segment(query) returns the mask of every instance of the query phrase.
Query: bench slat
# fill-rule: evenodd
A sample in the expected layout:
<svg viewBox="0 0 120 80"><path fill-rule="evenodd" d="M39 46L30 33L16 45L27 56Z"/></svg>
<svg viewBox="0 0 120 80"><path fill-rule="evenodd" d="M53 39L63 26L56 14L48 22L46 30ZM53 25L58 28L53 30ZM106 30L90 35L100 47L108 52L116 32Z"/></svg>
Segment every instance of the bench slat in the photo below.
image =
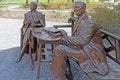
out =
<svg viewBox="0 0 120 80"><path fill-rule="evenodd" d="M104 76L102 76L96 73L87 73L87 74L90 79L91 80L120 80L120 71L119 71L115 68L116 67L110 64L109 65L109 74Z"/></svg>

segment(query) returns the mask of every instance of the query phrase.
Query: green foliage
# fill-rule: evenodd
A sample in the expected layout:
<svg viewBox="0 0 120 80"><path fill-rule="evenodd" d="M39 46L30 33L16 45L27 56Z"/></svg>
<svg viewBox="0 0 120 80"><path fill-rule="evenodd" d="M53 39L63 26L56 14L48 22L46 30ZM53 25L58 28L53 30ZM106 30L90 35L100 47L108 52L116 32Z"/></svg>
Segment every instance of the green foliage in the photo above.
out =
<svg viewBox="0 0 120 80"><path fill-rule="evenodd" d="M104 1L105 3L105 0L101 0L101 2L92 2L95 0L88 0L91 2L87 3L86 2L87 7L87 11L92 17L96 23L97 25L106 30L114 33L120 35L120 4L116 6L115 6L110 3L106 3L105 5ZM39 6L45 9L68 9L66 8L72 9L72 3L71 1L73 0L50 0L49 4L48 1L49 0L39 0ZM56 12L52 13L49 13L47 14L52 16L49 18L48 16L47 18L52 19L52 18L56 19L56 21L60 20L66 22L69 17L70 17L70 13L68 14L59 12L55 13ZM25 7L29 6L26 3L25 4L26 0L0 0L0 5L2 5L2 6L10 4L10 5L13 4L11 5L15 4L19 4ZM35 0L28 0L29 4L32 1L37 1ZM87 1L85 0L80 0L85 2Z"/></svg>
<svg viewBox="0 0 120 80"><path fill-rule="evenodd" d="M45 9L49 8L49 4L47 3L43 3L42 1L39 5L43 7Z"/></svg>
<svg viewBox="0 0 120 80"><path fill-rule="evenodd" d="M60 1L58 2L53 2L55 3L51 2L47 3L42 2L38 5L40 6L44 8L45 9L49 9L47 8L52 9L62 9L71 8L72 7L72 3L70 2L64 2Z"/></svg>
<svg viewBox="0 0 120 80"><path fill-rule="evenodd" d="M24 7L28 7L29 5L30 4L22 3L20 4Z"/></svg>
<svg viewBox="0 0 120 80"><path fill-rule="evenodd" d="M59 2L52 3L54 4L50 6L55 8L59 9L63 9L70 8L73 6L71 4L73 3L59 1Z"/></svg>
<svg viewBox="0 0 120 80"><path fill-rule="evenodd" d="M93 2L89 3L86 3L87 7L87 12L92 13L94 13L95 10L94 9L98 7L105 7L105 4L100 2Z"/></svg>
<svg viewBox="0 0 120 80"><path fill-rule="evenodd" d="M92 7L90 7L92 8L88 10L89 12L92 16L97 25L98 25L102 28L106 30L114 33L120 35L118 32L120 32L120 5L114 6L109 5L111 6L109 6L104 4L104 5L99 4L99 5Z"/></svg>

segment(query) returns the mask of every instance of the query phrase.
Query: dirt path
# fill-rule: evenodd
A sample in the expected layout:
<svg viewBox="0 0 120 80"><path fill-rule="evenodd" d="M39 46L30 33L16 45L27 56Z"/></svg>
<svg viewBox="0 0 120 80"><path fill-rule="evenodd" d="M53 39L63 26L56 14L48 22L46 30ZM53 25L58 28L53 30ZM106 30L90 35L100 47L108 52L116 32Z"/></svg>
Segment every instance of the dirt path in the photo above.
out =
<svg viewBox="0 0 120 80"><path fill-rule="evenodd" d="M6 8L1 8L0 11L0 18L8 18L19 19L23 19L24 17L24 12L25 14L28 10L29 12L29 8L25 8L21 7L18 5L13 5L15 6L11 6ZM43 12L41 13L45 14L45 17L47 21L52 21L63 22L67 22L67 20L70 16L70 12L71 10L70 9L66 10L45 10L38 8L38 11Z"/></svg>

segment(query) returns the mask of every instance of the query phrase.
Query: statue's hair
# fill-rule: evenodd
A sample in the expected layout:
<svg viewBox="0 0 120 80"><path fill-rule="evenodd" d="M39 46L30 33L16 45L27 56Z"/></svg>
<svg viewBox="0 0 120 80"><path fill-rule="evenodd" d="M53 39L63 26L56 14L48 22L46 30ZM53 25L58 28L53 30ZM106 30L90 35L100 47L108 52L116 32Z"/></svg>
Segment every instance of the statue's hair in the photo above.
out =
<svg viewBox="0 0 120 80"><path fill-rule="evenodd" d="M74 4L82 7L86 9L86 4L85 3L80 1L76 1L75 3L74 1Z"/></svg>
<svg viewBox="0 0 120 80"><path fill-rule="evenodd" d="M35 2L30 2L31 5L32 3L35 7L36 10L37 8L37 3Z"/></svg>

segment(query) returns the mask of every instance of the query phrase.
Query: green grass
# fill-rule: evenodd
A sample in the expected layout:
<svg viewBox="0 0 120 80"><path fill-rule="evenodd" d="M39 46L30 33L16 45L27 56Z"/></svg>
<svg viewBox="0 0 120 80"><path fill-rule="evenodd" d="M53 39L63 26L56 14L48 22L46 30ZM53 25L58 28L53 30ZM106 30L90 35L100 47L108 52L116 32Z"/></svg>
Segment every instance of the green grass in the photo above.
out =
<svg viewBox="0 0 120 80"><path fill-rule="evenodd" d="M48 1L49 0L39 0L39 5L45 8L45 9L51 7L51 6L55 7L59 9L63 9L67 7L68 6L69 8L69 4L71 6L69 3L73 0L50 0L49 4ZM0 5L19 5L26 6L27 4L26 5L26 0L0 0ZM28 0L28 4L32 1L37 1L35 0ZM69 2L68 3L68 1L69 1Z"/></svg>
<svg viewBox="0 0 120 80"><path fill-rule="evenodd" d="M25 3L27 1L25 0L0 0L0 4L18 4ZM50 2L54 3L59 2L69 2L67 1L71 2L71 0L50 0ZM39 0L39 3L43 2L46 3L48 2L48 0ZM29 4L31 1L37 1L35 0L28 0Z"/></svg>

